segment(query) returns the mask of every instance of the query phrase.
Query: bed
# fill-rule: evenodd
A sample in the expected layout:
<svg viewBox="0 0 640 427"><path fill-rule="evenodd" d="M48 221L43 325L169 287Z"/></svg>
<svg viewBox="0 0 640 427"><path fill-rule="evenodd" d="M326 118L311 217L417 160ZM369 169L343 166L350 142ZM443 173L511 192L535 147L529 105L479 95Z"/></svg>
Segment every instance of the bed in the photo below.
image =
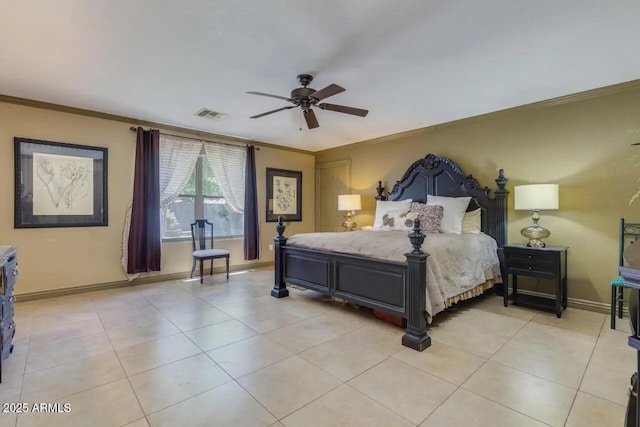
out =
<svg viewBox="0 0 640 427"><path fill-rule="evenodd" d="M405 259L382 259L366 256L338 252L324 248L318 249L288 245L288 239L284 236L285 226L280 217L276 226L277 235L274 239L275 259L273 297L280 298L288 296L287 283L309 289L360 305L407 319L406 330L401 344L421 352L430 346L431 340L427 333L427 291L428 283L427 261L429 254L421 249L426 235L420 231L419 221L415 221L412 232L407 233ZM496 179L497 189L491 193L488 187L482 187L472 175L468 175L450 158L429 154L411 165L389 193L385 194L382 185L378 184L376 199L383 201L400 201L410 199L416 202L426 202L428 196L471 197L466 211L480 210L482 232L494 239L501 276L505 278L502 248L506 241L506 204L508 192L505 188L507 181L501 168ZM477 293L473 291L459 297L464 299ZM392 236L385 232L361 232Z"/></svg>

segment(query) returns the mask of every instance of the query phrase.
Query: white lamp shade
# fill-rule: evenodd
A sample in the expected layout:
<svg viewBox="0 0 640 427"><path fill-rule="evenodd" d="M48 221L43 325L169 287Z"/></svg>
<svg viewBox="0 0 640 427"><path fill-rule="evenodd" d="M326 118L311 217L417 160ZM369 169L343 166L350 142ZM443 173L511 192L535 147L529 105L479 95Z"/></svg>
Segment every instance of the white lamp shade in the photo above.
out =
<svg viewBox="0 0 640 427"><path fill-rule="evenodd" d="M360 195L338 195L338 210L342 211L346 211L361 210L361 199Z"/></svg>
<svg viewBox="0 0 640 427"><path fill-rule="evenodd" d="M559 207L559 188L558 184L534 184L530 185L515 186L515 210L557 210Z"/></svg>

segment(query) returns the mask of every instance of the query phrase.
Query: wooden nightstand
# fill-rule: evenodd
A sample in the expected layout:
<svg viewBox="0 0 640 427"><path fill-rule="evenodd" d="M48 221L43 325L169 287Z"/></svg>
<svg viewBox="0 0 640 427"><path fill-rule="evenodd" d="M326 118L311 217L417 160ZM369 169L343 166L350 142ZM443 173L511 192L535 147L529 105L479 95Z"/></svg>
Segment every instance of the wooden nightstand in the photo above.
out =
<svg viewBox="0 0 640 427"><path fill-rule="evenodd" d="M567 308L567 247L553 246L542 248L532 248L520 245L506 245L504 249L505 266L507 275L504 296L504 304L506 308L510 295L514 304L528 307L555 311L558 318L561 317L562 310ZM554 281L556 293L555 300L538 296L518 294L517 276L525 276L542 278ZM508 293L508 276L512 274L512 295Z"/></svg>

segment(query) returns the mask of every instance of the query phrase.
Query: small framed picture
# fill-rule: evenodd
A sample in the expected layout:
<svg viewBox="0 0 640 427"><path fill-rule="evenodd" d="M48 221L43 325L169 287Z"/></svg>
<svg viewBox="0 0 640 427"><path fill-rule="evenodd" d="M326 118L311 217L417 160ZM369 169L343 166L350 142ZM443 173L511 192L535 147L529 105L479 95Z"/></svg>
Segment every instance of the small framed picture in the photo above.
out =
<svg viewBox="0 0 640 427"><path fill-rule="evenodd" d="M301 197L302 183L302 172L280 169L266 168L266 192L267 196L266 211L266 222L277 222L278 217L281 216L285 222L296 221L302 221L302 201Z"/></svg>
<svg viewBox="0 0 640 427"><path fill-rule="evenodd" d="M75 227L108 226L107 187L107 149L104 148L15 137L14 143L15 190L14 209L14 228Z"/></svg>

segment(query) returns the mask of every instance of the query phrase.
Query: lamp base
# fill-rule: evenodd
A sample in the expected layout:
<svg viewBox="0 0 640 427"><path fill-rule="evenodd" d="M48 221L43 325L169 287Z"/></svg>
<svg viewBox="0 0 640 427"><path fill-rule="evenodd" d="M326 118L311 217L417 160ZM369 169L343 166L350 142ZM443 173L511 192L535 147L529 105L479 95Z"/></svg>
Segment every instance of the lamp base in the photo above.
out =
<svg viewBox="0 0 640 427"><path fill-rule="evenodd" d="M521 230L521 234L525 237L529 239L526 246L530 247L539 248L543 248L547 245L541 240L550 236L550 231L536 224L526 227Z"/></svg>
<svg viewBox="0 0 640 427"><path fill-rule="evenodd" d="M358 224L351 219L351 214L352 213L348 212L346 221L342 224L344 231L354 231Z"/></svg>

